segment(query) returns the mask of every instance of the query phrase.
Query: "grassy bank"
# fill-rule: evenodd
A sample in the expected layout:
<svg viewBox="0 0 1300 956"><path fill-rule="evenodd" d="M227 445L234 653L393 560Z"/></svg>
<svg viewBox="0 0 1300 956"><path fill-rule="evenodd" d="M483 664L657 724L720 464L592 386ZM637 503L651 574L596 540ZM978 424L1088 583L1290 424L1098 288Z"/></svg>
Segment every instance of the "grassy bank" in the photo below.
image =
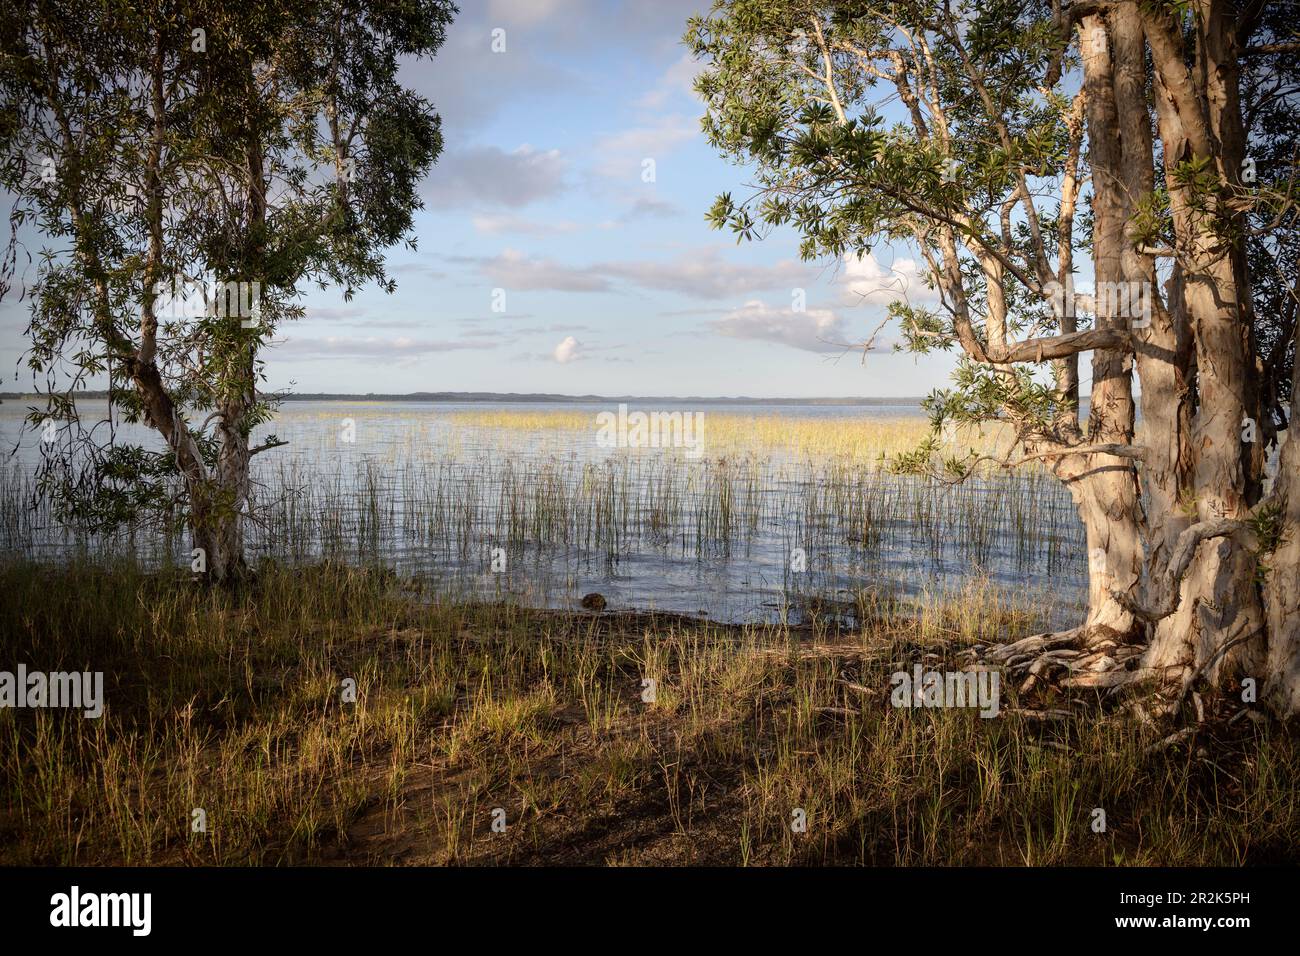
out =
<svg viewBox="0 0 1300 956"><path fill-rule="evenodd" d="M970 710L901 710L888 702L889 675L904 662L956 668L963 647L1027 632L1036 622L1002 595L983 588L914 610L881 600L859 627L739 628L661 617L531 611L515 607L430 602L390 575L329 566L298 572L270 570L237 596L209 592L180 577L143 576L132 571L0 565L0 669L103 670L108 710L98 721L65 711L0 709L0 862L105 864L482 863L559 864L1236 864L1300 861L1300 748L1294 735L1243 720L1200 730L1188 745L1149 755L1139 729L1080 708L1078 718L1046 722L1017 712L1014 688L1003 688L1001 716L983 720ZM341 683L356 680L356 703L342 701ZM1093 832L1094 807L1106 811L1106 832ZM206 811L206 833L191 830L197 808ZM807 832L791 831L796 809L806 816ZM656 681L654 701L643 701L645 677Z"/></svg>

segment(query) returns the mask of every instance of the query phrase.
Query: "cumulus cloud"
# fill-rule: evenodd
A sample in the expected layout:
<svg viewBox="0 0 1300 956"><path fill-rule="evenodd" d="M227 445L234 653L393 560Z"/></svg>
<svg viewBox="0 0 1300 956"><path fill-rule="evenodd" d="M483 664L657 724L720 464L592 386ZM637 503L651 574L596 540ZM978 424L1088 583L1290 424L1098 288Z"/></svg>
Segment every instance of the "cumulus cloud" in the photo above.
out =
<svg viewBox="0 0 1300 956"><path fill-rule="evenodd" d="M602 292L609 291L618 283L648 290L672 292L691 297L714 300L746 297L763 290L801 288L809 285L814 275L804 263L785 261L769 265L736 263L725 260L716 249L703 249L684 254L676 259L660 262L639 260L597 263L585 266L571 266L508 248L499 256L484 258L459 257L451 261L473 263L497 285L509 289Z"/></svg>
<svg viewBox="0 0 1300 956"><path fill-rule="evenodd" d="M516 208L557 195L565 189L564 179L567 165L558 150L539 151L526 144L508 152L496 146L469 147L445 155L432 169L425 180L424 195L430 206L441 208L494 205Z"/></svg>
<svg viewBox="0 0 1300 956"><path fill-rule="evenodd" d="M573 336L569 334L554 349L552 354L555 361L561 364L566 364L580 358L583 346L581 342Z"/></svg>
<svg viewBox="0 0 1300 956"><path fill-rule="evenodd" d="M854 304L887 305L898 300L915 304L938 302L937 292L926 285L926 272L912 259L896 259L888 266L883 265L871 253L864 256L845 257L841 279L845 301Z"/></svg>
<svg viewBox="0 0 1300 956"><path fill-rule="evenodd" d="M754 300L708 324L718 334L733 338L766 341L805 351L817 353L840 353L848 347L843 319L830 310L814 309L798 312L789 309L781 310L768 308L763 302Z"/></svg>

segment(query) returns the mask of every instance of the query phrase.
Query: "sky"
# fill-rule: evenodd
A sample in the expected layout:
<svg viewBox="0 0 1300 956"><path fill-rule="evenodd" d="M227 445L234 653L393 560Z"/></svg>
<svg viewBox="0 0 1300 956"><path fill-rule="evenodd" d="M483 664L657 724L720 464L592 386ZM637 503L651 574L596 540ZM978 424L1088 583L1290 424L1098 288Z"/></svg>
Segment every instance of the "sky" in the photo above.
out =
<svg viewBox="0 0 1300 956"><path fill-rule="evenodd" d="M406 64L402 80L432 101L443 120L444 152L421 186L425 208L414 217L415 252L396 246L387 257L397 291L363 290L347 303L337 288L305 294L306 318L281 328L267 358L268 387L295 392L390 393L440 391L783 397L918 396L946 383L954 357L894 354L885 328L868 354L860 346L880 326L887 303L905 290L914 305L934 302L906 250L878 249L866 259L801 262L793 228L742 245L706 224L705 214L719 192L749 196L747 172L710 148L699 129L703 107L690 89L697 67L680 41L689 15L707 10L707 0L616 2L608 0L466 0L437 58ZM0 308L0 364L8 389L31 387L29 374L13 372L22 352L26 306L7 300Z"/></svg>

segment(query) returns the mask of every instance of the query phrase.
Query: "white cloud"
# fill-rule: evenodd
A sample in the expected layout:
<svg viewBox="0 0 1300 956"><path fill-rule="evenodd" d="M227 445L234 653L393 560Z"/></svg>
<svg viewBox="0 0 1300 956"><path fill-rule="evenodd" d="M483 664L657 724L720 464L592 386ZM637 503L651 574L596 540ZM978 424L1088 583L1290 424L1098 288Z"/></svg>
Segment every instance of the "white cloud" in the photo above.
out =
<svg viewBox="0 0 1300 956"><path fill-rule="evenodd" d="M566 364L579 358L583 347L581 342L573 336L569 334L554 348L553 357L557 363Z"/></svg>
<svg viewBox="0 0 1300 956"><path fill-rule="evenodd" d="M769 309L763 302L754 300L708 324L714 331L721 335L733 338L767 341L814 353L838 353L848 349L843 319L830 310L814 309L803 311Z"/></svg>
<svg viewBox="0 0 1300 956"><path fill-rule="evenodd" d="M782 261L770 265L733 263L724 259L716 249L705 247L664 262L639 260L598 263L586 266L571 266L511 249L491 258L459 258L450 261L473 263L497 285L506 288L541 290L600 292L610 291L618 281L642 289L677 293L689 297L712 300L750 297L763 290L806 288L816 277L807 265L793 260Z"/></svg>
<svg viewBox="0 0 1300 956"><path fill-rule="evenodd" d="M913 304L938 302L937 292L926 285L925 273L913 259L897 259L888 267L883 266L871 253L864 256L846 257L843 261L844 269L841 277L845 301L854 304L887 305L899 299Z"/></svg>
<svg viewBox="0 0 1300 956"><path fill-rule="evenodd" d="M684 54L670 66L661 76L654 87L640 98L635 105L647 109L661 109L670 96L680 94L694 98L693 84L696 77L703 69L703 63L694 59L689 52Z"/></svg>
<svg viewBox="0 0 1300 956"><path fill-rule="evenodd" d="M517 250L508 248L499 255L489 259L477 260L480 270L497 285L505 289L550 290L576 292L593 292L606 291L609 287L608 281L590 268L574 268L543 258L531 257Z"/></svg>
<svg viewBox="0 0 1300 956"><path fill-rule="evenodd" d="M491 0L488 5L489 19L494 23L507 26L512 25L526 26L545 22L564 12L576 13L583 4L574 0Z"/></svg>
<svg viewBox="0 0 1300 956"><path fill-rule="evenodd" d="M601 264L595 267L601 274L622 279L646 289L674 292L703 299L745 298L766 289L806 287L811 281L813 272L805 265L794 260L783 261L770 265L733 263L723 259L716 249L707 248L689 253L669 262L636 261Z"/></svg>
<svg viewBox="0 0 1300 956"><path fill-rule="evenodd" d="M572 221L564 220L556 221L532 220L521 217L505 215L497 216L482 215L473 217L472 222L477 231L484 234L495 235L507 233L541 236L575 232L581 228L580 224Z"/></svg>
<svg viewBox="0 0 1300 956"><path fill-rule="evenodd" d="M644 159L654 159L657 168L667 155L683 143L699 134L698 121L678 113L660 117L649 125L634 127L600 137L593 146L594 170L603 177L630 182L640 182ZM656 169L656 178L662 171Z"/></svg>

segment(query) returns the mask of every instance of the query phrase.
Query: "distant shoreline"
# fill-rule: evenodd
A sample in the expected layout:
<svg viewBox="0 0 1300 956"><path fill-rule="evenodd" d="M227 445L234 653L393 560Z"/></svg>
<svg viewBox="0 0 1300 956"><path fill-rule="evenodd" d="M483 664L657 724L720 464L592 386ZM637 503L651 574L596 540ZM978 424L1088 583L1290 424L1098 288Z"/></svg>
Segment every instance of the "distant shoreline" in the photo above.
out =
<svg viewBox="0 0 1300 956"><path fill-rule="evenodd" d="M429 392L417 392L404 394L354 393L295 393L276 396L281 401L371 401L451 403L587 404L598 403L689 403L705 405L739 404L750 405L824 406L920 406L923 399L919 397L794 398L758 398L746 396L718 397L684 396L637 396L567 395L551 393ZM41 397L33 393L0 392L0 401L13 401ZM78 394L78 398L107 399L107 391L85 391Z"/></svg>

